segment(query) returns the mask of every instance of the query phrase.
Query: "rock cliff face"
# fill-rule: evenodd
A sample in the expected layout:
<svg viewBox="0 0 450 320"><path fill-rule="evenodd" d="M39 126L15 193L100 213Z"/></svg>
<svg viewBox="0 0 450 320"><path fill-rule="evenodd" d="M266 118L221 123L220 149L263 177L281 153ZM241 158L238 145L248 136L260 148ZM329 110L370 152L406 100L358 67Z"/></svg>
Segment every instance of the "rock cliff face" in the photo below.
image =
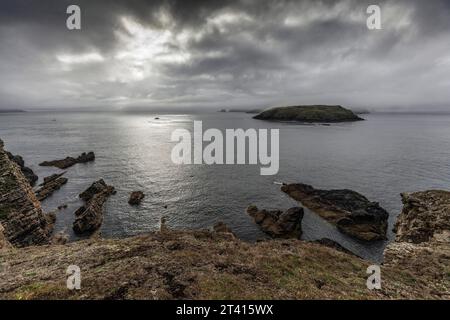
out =
<svg viewBox="0 0 450 320"><path fill-rule="evenodd" d="M384 266L401 268L410 272L412 280L419 284L427 283L427 287L423 289L425 293L447 299L450 299L450 192L435 190L401 194L404 207L397 221L395 228L397 233L395 242L388 245L384 253Z"/></svg>
<svg viewBox="0 0 450 320"><path fill-rule="evenodd" d="M0 139L0 223L3 227L3 232L4 238L13 245L19 247L34 245L44 244L48 243L52 232L52 225L50 220L44 213L28 181L25 177L17 164L11 161L4 148L3 142Z"/></svg>
<svg viewBox="0 0 450 320"><path fill-rule="evenodd" d="M450 228L450 192L435 190L431 191L412 193L405 193L401 195L404 206L395 226L396 232L396 242L408 242L416 244L448 239Z"/></svg>
<svg viewBox="0 0 450 320"><path fill-rule="evenodd" d="M4 229L1 223L0 224L0 250L9 248L12 246L6 238L4 234Z"/></svg>
<svg viewBox="0 0 450 320"><path fill-rule="evenodd" d="M18 164L22 172L29 182L31 186L34 186L37 180L38 180L38 176L35 174L31 168L25 166L25 162L21 156L19 155L14 155L9 152L6 152L10 160L11 160L17 164Z"/></svg>

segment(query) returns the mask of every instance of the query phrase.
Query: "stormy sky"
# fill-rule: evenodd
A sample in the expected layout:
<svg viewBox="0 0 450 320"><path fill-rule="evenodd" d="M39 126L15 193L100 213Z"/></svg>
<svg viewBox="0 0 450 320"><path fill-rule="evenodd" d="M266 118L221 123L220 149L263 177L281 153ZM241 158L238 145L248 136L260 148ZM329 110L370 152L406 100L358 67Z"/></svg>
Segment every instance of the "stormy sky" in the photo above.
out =
<svg viewBox="0 0 450 320"><path fill-rule="evenodd" d="M219 1L206 0L198 1L177 0L163 1L126 0L1 0L0 5L0 108L71 108L76 107L117 109L126 108L182 108L267 107L277 105L310 104L340 104L351 107L385 110L450 110L450 2L446 0L421 0L365 1L358 0L324 1L267 1L263 0ZM380 5L382 12L382 30L368 30L366 9L371 3ZM67 30L66 25L66 9L71 3L81 6L81 30Z"/></svg>

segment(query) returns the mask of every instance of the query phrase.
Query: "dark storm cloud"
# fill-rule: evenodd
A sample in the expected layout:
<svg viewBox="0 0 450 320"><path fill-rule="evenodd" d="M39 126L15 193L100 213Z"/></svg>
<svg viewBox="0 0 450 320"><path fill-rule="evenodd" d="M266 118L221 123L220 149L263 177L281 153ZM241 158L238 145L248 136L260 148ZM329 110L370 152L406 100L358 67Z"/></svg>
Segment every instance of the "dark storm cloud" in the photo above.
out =
<svg viewBox="0 0 450 320"><path fill-rule="evenodd" d="M55 0L3 0L0 4L0 107L33 107L102 106L106 107L141 106L200 106L213 108L227 106L269 106L275 104L316 103L338 103L358 107L450 107L450 3L444 0L421 1L417 0L378 1L382 9L383 31L369 31L366 26L366 8L372 1L343 0L339 1L210 1L81 0L77 1ZM82 11L82 31L70 31L65 28L66 9L69 4L78 4Z"/></svg>

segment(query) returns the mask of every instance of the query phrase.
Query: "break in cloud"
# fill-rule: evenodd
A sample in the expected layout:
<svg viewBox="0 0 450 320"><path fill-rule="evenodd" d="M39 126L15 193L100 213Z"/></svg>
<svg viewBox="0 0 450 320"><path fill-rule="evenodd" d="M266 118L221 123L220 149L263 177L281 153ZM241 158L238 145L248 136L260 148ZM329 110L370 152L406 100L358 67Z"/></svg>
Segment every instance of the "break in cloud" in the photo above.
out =
<svg viewBox="0 0 450 320"><path fill-rule="evenodd" d="M351 0L333 1L263 1L259 0L223 1L204 0L200 1L88 0L2 0L0 6L0 108L63 107L105 107L109 108L138 107L176 108L181 107L264 107L276 105L322 103L364 108L450 109L450 3L446 0L390 0L376 2L382 7L383 31L369 31L366 26L366 8L372 1ZM77 3L82 9L82 31L66 30L66 7Z"/></svg>

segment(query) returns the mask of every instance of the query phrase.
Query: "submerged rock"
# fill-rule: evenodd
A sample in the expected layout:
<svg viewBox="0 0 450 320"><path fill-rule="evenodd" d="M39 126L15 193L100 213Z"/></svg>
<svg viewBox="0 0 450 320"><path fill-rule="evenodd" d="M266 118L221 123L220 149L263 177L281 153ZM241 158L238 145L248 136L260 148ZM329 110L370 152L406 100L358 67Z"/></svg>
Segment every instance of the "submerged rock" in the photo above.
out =
<svg viewBox="0 0 450 320"><path fill-rule="evenodd" d="M26 178L29 182L31 186L34 186L37 180L38 180L38 176L35 174L31 168L25 166L25 162L21 156L19 155L14 155L9 152L5 151L10 160L18 164L22 172Z"/></svg>
<svg viewBox="0 0 450 320"><path fill-rule="evenodd" d="M67 157L64 159L49 161L45 161L39 164L41 166L53 166L61 169L65 169L70 167L78 163L86 163L95 160L95 156L94 152L91 152L87 153L83 153L79 156L76 158L71 157Z"/></svg>
<svg viewBox="0 0 450 320"><path fill-rule="evenodd" d="M76 218L73 224L73 231L78 234L91 233L97 230L101 226L103 219L103 205L109 196L115 193L114 187L107 185L102 178L92 184L92 185L78 196L86 202L86 204L78 209L75 213Z"/></svg>
<svg viewBox="0 0 450 320"><path fill-rule="evenodd" d="M296 207L291 208L284 212L280 210L260 210L255 206L248 206L247 212L261 228L263 232L264 232L273 238L295 238L300 239L302 232L301 223L303 218L304 212L302 208Z"/></svg>
<svg viewBox="0 0 450 320"><path fill-rule="evenodd" d="M68 178L62 177L66 172L64 172L59 174L54 174L48 177L44 177L44 181L41 185L40 183L40 188L35 192L37 197L39 201L43 201L44 200L50 196L57 190L59 190L62 186L68 182Z"/></svg>
<svg viewBox="0 0 450 320"><path fill-rule="evenodd" d="M355 115L352 111L341 106L317 105L309 105L307 106L294 106L273 108L262 112L254 117L254 119L276 121L293 121L307 123L330 123L347 122L360 121L365 120Z"/></svg>
<svg viewBox="0 0 450 320"><path fill-rule="evenodd" d="M130 195L128 202L131 205L139 205L145 196L143 192L141 191L133 191Z"/></svg>
<svg viewBox="0 0 450 320"><path fill-rule="evenodd" d="M337 226L339 231L355 238L366 241L386 240L387 222L389 215L387 211L381 207L376 202L372 202L362 195L354 191L345 189L341 190L323 190L315 189L311 186L303 184L282 185L281 190L329 222Z"/></svg>

